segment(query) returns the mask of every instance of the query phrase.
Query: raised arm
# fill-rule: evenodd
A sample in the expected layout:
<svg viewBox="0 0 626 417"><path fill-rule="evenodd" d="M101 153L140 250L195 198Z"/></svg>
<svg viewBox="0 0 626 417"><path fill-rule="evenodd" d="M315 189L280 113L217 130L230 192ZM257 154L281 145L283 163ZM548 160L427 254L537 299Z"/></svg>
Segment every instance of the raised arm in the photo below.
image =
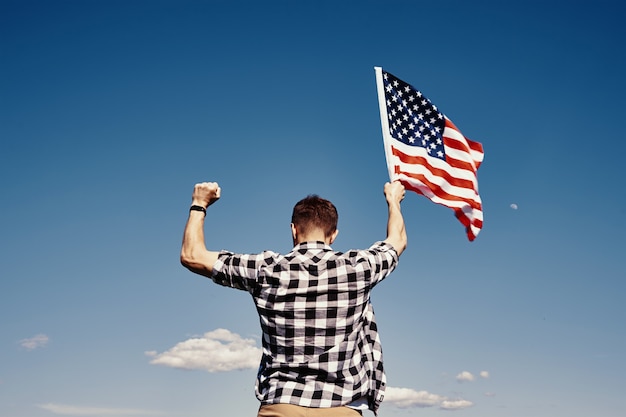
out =
<svg viewBox="0 0 626 417"><path fill-rule="evenodd" d="M401 201L403 200L405 193L405 188L398 180L390 183L386 183L384 187L384 192L388 207L389 212L388 216L387 231L387 237L384 241L392 245L400 256L407 246L407 237L404 220L401 211Z"/></svg>
<svg viewBox="0 0 626 417"><path fill-rule="evenodd" d="M206 249L204 233L204 222L207 208L220 198L221 189L217 183L206 183L200 183L195 185L192 197L192 209L190 209L189 216L185 227L180 257L181 264L191 271L198 274L210 277L215 263L218 257L218 252L210 251ZM204 211L196 210L197 206L205 209Z"/></svg>

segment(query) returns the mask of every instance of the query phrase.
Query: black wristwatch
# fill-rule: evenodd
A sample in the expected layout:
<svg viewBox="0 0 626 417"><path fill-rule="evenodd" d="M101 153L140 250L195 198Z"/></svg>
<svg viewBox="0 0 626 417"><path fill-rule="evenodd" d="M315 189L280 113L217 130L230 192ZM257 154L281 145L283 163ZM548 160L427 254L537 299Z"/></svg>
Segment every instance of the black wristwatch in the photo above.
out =
<svg viewBox="0 0 626 417"><path fill-rule="evenodd" d="M189 210L192 211L199 211L203 212L206 217L206 208L199 205L192 205Z"/></svg>

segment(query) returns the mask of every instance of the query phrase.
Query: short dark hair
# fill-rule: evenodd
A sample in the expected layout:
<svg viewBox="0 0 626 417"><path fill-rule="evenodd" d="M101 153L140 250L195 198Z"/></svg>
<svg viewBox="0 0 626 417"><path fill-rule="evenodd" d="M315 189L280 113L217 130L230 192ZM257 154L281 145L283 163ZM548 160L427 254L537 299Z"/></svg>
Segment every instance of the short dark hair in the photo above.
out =
<svg viewBox="0 0 626 417"><path fill-rule="evenodd" d="M315 228L323 230L326 237L330 236L337 230L338 217L338 213L336 208L333 203L316 195L309 195L297 203L294 207L291 221L299 232L305 234Z"/></svg>

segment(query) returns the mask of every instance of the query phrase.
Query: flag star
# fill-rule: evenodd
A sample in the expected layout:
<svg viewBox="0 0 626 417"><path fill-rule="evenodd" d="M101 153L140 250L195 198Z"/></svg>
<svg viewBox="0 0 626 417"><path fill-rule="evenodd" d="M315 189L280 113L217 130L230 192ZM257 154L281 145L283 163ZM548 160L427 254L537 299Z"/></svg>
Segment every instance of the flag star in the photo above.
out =
<svg viewBox="0 0 626 417"><path fill-rule="evenodd" d="M409 138L409 143L411 143L411 144L415 142L415 136L414 138L413 136Z"/></svg>
<svg viewBox="0 0 626 417"><path fill-rule="evenodd" d="M403 128L402 131L402 133L406 135L407 133L408 135L408 130L405 128Z"/></svg>
<svg viewBox="0 0 626 417"><path fill-rule="evenodd" d="M437 155L439 158L443 158L444 155L442 151L439 151L438 150Z"/></svg>
<svg viewBox="0 0 626 417"><path fill-rule="evenodd" d="M414 130L415 126L414 123L409 123L408 127L410 128L408 129Z"/></svg>
<svg viewBox="0 0 626 417"><path fill-rule="evenodd" d="M396 80L393 81L393 86L397 88L399 84L400 83Z"/></svg>
<svg viewBox="0 0 626 417"><path fill-rule="evenodd" d="M408 98L408 101L413 102L415 99L416 98L412 95L411 94Z"/></svg>
<svg viewBox="0 0 626 417"><path fill-rule="evenodd" d="M388 93L390 93L392 91L392 87L389 83L385 88Z"/></svg>
<svg viewBox="0 0 626 417"><path fill-rule="evenodd" d="M409 115L407 114L403 114L403 120L405 120L405 121L409 119Z"/></svg>
<svg viewBox="0 0 626 417"><path fill-rule="evenodd" d="M442 144L442 141L439 137L437 140L437 144L440 145Z"/></svg>
<svg viewBox="0 0 626 417"><path fill-rule="evenodd" d="M395 94L393 97L392 95L392 99L395 103L396 102L398 101L398 98Z"/></svg>
<svg viewBox="0 0 626 417"><path fill-rule="evenodd" d="M421 101L422 106L423 105L425 105L429 102L425 99Z"/></svg>

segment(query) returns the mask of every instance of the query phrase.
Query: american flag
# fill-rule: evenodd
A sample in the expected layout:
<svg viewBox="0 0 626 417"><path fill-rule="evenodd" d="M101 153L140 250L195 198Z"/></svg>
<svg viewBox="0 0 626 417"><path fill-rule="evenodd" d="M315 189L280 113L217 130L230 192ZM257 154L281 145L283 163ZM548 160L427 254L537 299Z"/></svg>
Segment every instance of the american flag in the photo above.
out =
<svg viewBox="0 0 626 417"><path fill-rule="evenodd" d="M391 180L399 180L409 189L425 196L434 202L452 208L460 222L466 227L467 235L470 241L474 240L480 231L483 223L482 202L478 193L477 170L483 159L483 149L481 144L470 140L463 136L455 125L415 88L379 67L375 67L380 112L387 163Z"/></svg>

